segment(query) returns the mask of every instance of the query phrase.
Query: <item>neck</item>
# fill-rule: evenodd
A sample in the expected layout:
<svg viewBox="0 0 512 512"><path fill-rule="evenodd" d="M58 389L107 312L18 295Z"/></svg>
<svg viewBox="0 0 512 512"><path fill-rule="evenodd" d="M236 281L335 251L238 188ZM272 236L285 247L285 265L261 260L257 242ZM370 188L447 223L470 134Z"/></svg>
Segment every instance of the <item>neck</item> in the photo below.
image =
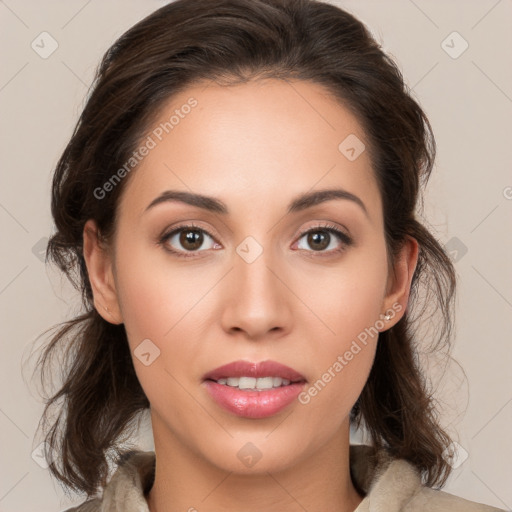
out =
<svg viewBox="0 0 512 512"><path fill-rule="evenodd" d="M158 417L152 417L156 457L155 480L147 499L150 512L194 512L198 511L219 512L243 510L247 512L294 512L302 510L321 510L325 512L353 512L362 500L351 480L349 464L349 421L337 435L308 458L285 470L244 474L223 470L190 450L167 430Z"/></svg>

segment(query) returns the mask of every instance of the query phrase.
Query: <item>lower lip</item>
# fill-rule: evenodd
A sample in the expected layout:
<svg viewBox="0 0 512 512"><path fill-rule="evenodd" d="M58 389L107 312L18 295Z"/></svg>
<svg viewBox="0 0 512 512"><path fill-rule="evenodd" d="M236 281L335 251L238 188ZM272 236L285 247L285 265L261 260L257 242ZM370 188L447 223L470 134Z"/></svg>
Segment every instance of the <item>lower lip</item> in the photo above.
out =
<svg viewBox="0 0 512 512"><path fill-rule="evenodd" d="M257 419L269 417L275 415L292 403L298 396L304 387L305 382L293 383L289 385L262 391L247 391L221 384L214 381L205 381L205 385L208 392L218 405L228 411L240 417Z"/></svg>

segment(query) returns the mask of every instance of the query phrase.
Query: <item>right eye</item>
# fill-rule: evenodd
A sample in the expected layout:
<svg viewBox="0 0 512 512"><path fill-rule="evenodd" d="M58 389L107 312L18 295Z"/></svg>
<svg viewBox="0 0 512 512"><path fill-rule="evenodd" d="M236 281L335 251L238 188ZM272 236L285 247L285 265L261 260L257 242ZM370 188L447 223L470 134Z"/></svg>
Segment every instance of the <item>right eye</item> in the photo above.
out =
<svg viewBox="0 0 512 512"><path fill-rule="evenodd" d="M220 245L215 241L212 235L202 228L191 224L177 227L170 232L165 234L160 238L159 243L168 251L175 254L179 257L195 257L194 253L201 252L208 249L219 248ZM208 238L214 243L205 249L200 250Z"/></svg>

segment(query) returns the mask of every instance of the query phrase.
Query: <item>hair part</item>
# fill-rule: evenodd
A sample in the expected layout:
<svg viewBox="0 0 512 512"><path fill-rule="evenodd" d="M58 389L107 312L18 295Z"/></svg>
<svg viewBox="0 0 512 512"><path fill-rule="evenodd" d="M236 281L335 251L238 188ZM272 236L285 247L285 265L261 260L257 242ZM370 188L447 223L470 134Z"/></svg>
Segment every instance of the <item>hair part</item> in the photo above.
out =
<svg viewBox="0 0 512 512"><path fill-rule="evenodd" d="M54 354L65 347L66 361L62 387L47 400L43 418L49 426L45 440L60 454L59 463L50 463L51 473L66 486L91 496L107 483L109 451L120 454L119 441L139 414L150 406L136 376L124 327L110 324L96 312L83 253L83 227L88 218L95 221L105 242L114 235L119 199L130 176L125 177L101 200L93 194L130 158L165 103L192 84L207 81L230 85L266 78L309 81L323 86L354 114L364 130L375 176L381 193L388 258L391 263L409 235L419 242L419 260L413 276L408 310L398 323L380 335L374 364L365 387L352 412L351 420L367 428L376 449L383 448L417 466L428 486L443 485L451 469L441 454L451 441L436 419L434 403L417 358L411 313L427 303L437 305L442 328L429 342L436 349L449 343L452 327L455 275L453 265L440 244L416 217L420 188L427 183L435 157L435 142L428 119L405 85L401 73L359 20L336 6L312 0L177 0L157 10L124 33L107 51L97 71L88 100L54 172L51 209L56 229L48 244L47 257L63 271L81 294L85 313L59 326L38 362L44 376ZM53 420L47 421L56 407L60 412ZM420 291L427 293L425 301L420 300Z"/></svg>

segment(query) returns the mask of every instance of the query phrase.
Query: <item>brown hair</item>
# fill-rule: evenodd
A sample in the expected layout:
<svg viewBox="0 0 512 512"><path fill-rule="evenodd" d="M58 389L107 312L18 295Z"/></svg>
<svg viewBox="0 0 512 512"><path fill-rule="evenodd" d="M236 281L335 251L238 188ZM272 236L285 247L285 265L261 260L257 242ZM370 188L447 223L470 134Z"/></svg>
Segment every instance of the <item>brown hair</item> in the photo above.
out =
<svg viewBox="0 0 512 512"><path fill-rule="evenodd" d="M415 237L420 247L418 264L413 277L409 305L401 321L380 335L375 361L364 389L352 411L351 420L366 427L374 447L387 449L394 456L408 460L419 469L427 486L443 485L451 469L441 454L451 441L438 423L434 402L418 361L415 320L425 321L430 306L440 314L439 328L428 341L436 349L450 345L456 279L452 263L439 243L416 217L419 190L428 180L435 157L435 142L427 117L407 89L398 67L384 52L359 20L336 6L313 0L178 0L155 11L123 34L104 55L86 104L70 140L55 169L52 192L52 212L56 228L47 248L47 259L56 263L81 293L85 313L59 326L39 360L42 379L51 370L51 358L60 346L64 347L61 388L47 400L44 413L46 441L60 457L49 466L53 474L67 487L92 495L108 481L108 453L121 454L120 441L149 403L136 377L124 326L107 323L94 308L91 288L84 261L82 240L84 223L93 218L107 242L115 231L116 207L129 175L100 200L94 193L129 159L164 101L201 79L228 85L261 78L298 79L321 84L356 115L369 141L373 167L382 197L388 258L391 262L407 236ZM50 420L50 414L56 407L59 413Z"/></svg>

